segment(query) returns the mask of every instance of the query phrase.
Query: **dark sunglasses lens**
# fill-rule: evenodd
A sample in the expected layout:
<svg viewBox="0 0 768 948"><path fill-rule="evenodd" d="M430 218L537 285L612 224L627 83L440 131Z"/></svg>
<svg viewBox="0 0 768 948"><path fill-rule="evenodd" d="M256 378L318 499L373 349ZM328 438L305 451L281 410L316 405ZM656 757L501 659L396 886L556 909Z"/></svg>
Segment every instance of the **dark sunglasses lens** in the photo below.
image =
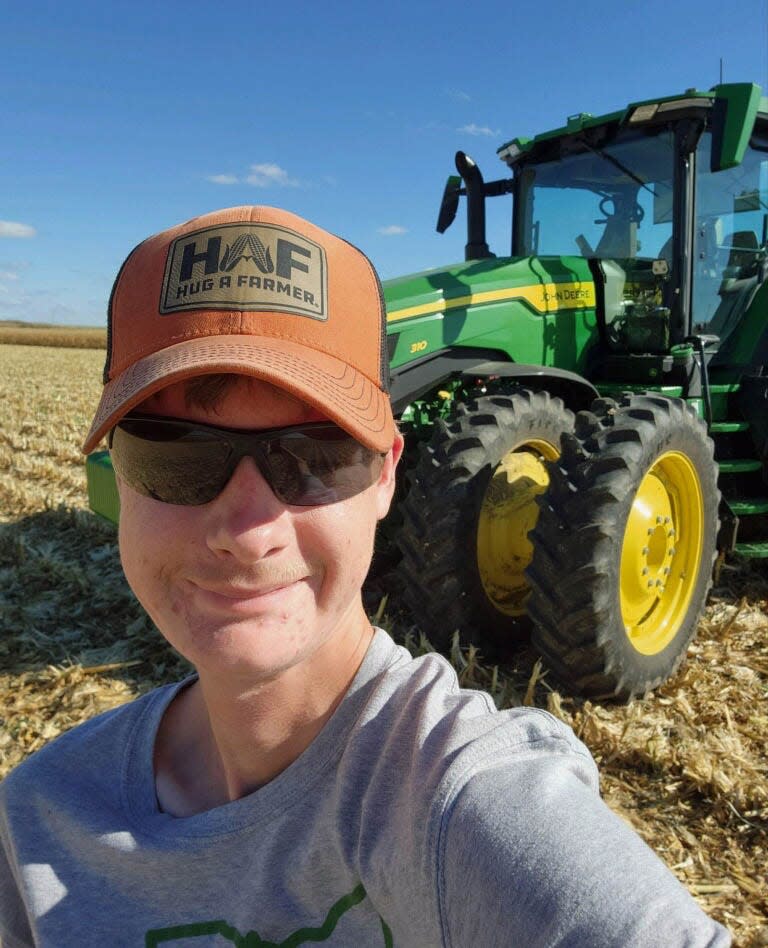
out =
<svg viewBox="0 0 768 948"><path fill-rule="evenodd" d="M111 453L114 469L133 490L162 502L180 505L200 505L213 500L224 487L231 473L228 463L231 452L227 441L211 432L180 424L124 420L112 432Z"/></svg>
<svg viewBox="0 0 768 948"><path fill-rule="evenodd" d="M360 444L340 429L330 426L313 430L284 435L264 443L266 468L263 472L275 494L285 503L301 506L324 505L347 499L370 487L379 475L383 464L383 457Z"/></svg>
<svg viewBox="0 0 768 948"><path fill-rule="evenodd" d="M133 490L162 502L179 505L200 505L210 502L222 491L241 458L252 457L277 497L288 505L306 506L330 504L354 496L372 485L383 467L383 456L363 446L334 424L321 424L264 434L239 432L157 418L132 418L128 416L113 429L110 447L115 470Z"/></svg>

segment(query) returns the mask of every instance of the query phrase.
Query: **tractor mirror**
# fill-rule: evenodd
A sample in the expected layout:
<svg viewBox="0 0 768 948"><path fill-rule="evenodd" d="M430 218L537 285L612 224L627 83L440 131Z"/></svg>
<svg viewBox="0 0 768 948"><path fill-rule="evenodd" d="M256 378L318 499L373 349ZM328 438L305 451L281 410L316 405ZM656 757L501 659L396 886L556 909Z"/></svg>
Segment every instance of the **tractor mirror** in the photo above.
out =
<svg viewBox="0 0 768 948"><path fill-rule="evenodd" d="M462 192L461 185L461 178L456 175L450 175L446 183L441 202L436 228L437 232L442 233L451 225L455 218L457 212L459 197Z"/></svg>

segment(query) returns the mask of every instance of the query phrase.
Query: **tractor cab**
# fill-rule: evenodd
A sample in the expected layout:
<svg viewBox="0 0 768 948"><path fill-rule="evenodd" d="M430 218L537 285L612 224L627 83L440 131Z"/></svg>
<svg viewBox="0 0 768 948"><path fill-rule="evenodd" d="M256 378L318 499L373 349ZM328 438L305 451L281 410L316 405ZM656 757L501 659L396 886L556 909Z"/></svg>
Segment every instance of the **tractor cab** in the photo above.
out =
<svg viewBox="0 0 768 948"><path fill-rule="evenodd" d="M673 200L675 180L675 138L673 129L622 129L611 123L545 142L517 167L512 255L562 259L575 255L588 259L595 286L602 341L611 352L636 354L667 352L674 336L684 337L680 298L683 269L673 239ZM573 126L582 125L583 117L570 120Z"/></svg>
<svg viewBox="0 0 768 948"><path fill-rule="evenodd" d="M768 272L765 264L768 230L768 105L753 84L721 86L709 93L688 92L682 97L632 105L622 112L598 119L583 114L569 118L566 128L529 140L516 138L498 151L514 171L514 211L511 255L539 257L577 255L588 259L595 279L601 335L606 349L621 358L603 361L609 375L627 377L628 363L620 356L665 354L696 339L702 340L712 365L731 363L735 346L727 341L740 326Z"/></svg>
<svg viewBox="0 0 768 948"><path fill-rule="evenodd" d="M733 84L634 105L598 119L586 113L571 116L564 127L529 139L516 138L499 148L499 155L513 171L513 178L485 183L474 162L461 152L456 157L460 177L449 178L437 228L442 232L453 220L459 193L468 195L467 261L493 256L485 242L484 197L513 193L511 258L534 260L542 282L578 281L583 270L572 258L587 261L594 289L598 342L586 373L592 380L681 384L683 396L699 395L702 372L720 366L735 379L752 366L756 338L766 327L752 305L768 274L768 102L754 84Z"/></svg>

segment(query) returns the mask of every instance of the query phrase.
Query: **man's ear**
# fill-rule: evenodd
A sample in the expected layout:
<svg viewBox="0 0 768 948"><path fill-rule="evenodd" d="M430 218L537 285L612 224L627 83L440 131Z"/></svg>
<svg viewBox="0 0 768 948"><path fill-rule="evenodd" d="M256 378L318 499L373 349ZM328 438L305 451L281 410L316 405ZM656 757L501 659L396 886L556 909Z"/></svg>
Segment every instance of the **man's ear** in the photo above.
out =
<svg viewBox="0 0 768 948"><path fill-rule="evenodd" d="M388 514L395 488L396 478L396 469L402 455L404 446L404 438L397 430L392 447L385 457L384 464L377 485L377 519L381 520Z"/></svg>

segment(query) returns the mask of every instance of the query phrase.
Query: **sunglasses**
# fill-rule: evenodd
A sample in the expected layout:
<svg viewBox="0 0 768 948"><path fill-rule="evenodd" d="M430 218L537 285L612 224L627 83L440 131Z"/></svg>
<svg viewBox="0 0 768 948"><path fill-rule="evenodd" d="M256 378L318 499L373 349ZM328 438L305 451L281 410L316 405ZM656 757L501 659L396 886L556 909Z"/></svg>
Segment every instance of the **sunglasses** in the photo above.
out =
<svg viewBox="0 0 768 948"><path fill-rule="evenodd" d="M386 455L367 448L333 423L324 422L252 432L213 426L164 417L132 413L125 416L110 432L109 445L114 469L127 485L142 495L170 504L195 506L205 504L217 497L229 481L241 459L251 457L273 492L285 504L301 506L327 505L352 497L372 485L380 474Z"/></svg>

